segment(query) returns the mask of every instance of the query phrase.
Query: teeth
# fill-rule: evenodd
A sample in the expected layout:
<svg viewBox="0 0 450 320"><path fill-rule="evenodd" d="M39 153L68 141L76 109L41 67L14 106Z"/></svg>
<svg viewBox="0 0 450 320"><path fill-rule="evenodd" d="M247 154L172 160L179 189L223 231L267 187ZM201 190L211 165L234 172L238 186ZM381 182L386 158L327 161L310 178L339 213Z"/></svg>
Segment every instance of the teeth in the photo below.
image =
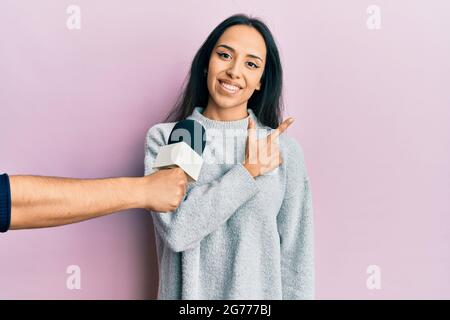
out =
<svg viewBox="0 0 450 320"><path fill-rule="evenodd" d="M234 92L238 91L240 88L236 86L228 84L224 82L220 81L220 84L227 89Z"/></svg>

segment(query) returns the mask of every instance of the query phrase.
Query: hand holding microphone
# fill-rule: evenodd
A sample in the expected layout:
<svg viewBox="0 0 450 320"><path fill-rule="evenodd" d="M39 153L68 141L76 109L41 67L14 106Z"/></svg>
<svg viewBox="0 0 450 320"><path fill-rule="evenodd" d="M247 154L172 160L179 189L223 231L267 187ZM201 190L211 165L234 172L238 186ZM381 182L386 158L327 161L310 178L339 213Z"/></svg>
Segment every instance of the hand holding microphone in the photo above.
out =
<svg viewBox="0 0 450 320"><path fill-rule="evenodd" d="M166 211L172 211L176 209L182 201L186 199L186 194L187 182L197 181L203 164L202 156L206 143L206 130L199 122L189 119L185 119L176 124L169 135L168 144L160 148L157 156L153 164L152 168L157 169L162 169L177 168L174 174L183 175L187 181L183 184L176 185L184 187L184 192L176 195L174 199L168 199L173 205L171 209ZM159 191L163 198L169 196L163 191ZM166 189L168 193L173 190Z"/></svg>
<svg viewBox="0 0 450 320"><path fill-rule="evenodd" d="M180 167L165 170L161 170L145 177L146 181L146 186L141 193L143 208L158 212L165 212L174 211L181 203L185 195L188 181L187 176Z"/></svg>
<svg viewBox="0 0 450 320"><path fill-rule="evenodd" d="M78 222L133 208L142 208L160 212L166 212L175 210L184 198L188 180L197 180L203 161L201 157L205 144L203 137L205 130L200 124L192 120L183 120L176 125L169 138L169 144L161 149L154 167L161 168L171 168L142 177L123 177L100 179L77 179L57 177L33 176L16 176L0 175L0 232L5 232L9 229L22 229L52 227Z"/></svg>
<svg viewBox="0 0 450 320"><path fill-rule="evenodd" d="M283 121L277 129L266 137L261 139L257 140L256 135L256 129L253 120L249 119L248 130L248 134L246 148L246 154L244 162L244 166L254 178L267 173L275 169L281 164L283 160L280 153L277 138L293 123L294 119L289 117L287 120Z"/></svg>

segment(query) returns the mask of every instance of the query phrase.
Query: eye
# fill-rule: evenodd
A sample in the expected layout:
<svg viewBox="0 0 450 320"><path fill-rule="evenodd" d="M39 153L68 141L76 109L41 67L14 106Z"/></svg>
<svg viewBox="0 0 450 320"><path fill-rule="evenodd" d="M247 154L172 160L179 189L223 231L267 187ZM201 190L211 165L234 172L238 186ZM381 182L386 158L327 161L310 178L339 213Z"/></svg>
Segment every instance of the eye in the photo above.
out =
<svg viewBox="0 0 450 320"><path fill-rule="evenodd" d="M232 57L228 54L223 52L217 52L217 54L221 57L222 57L226 59L229 57Z"/></svg>
<svg viewBox="0 0 450 320"><path fill-rule="evenodd" d="M259 68L259 66L252 62L249 62L248 64L251 68L255 69Z"/></svg>

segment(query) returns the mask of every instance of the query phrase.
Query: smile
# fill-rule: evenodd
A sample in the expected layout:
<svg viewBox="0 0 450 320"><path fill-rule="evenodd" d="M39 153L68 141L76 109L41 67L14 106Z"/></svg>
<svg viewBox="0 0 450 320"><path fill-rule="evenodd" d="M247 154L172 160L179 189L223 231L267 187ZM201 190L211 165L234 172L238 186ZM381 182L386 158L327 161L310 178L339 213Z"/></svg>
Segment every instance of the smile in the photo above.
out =
<svg viewBox="0 0 450 320"><path fill-rule="evenodd" d="M221 88L225 90L227 92L233 94L237 93L240 89L239 87L229 84L223 82L219 80L219 84Z"/></svg>

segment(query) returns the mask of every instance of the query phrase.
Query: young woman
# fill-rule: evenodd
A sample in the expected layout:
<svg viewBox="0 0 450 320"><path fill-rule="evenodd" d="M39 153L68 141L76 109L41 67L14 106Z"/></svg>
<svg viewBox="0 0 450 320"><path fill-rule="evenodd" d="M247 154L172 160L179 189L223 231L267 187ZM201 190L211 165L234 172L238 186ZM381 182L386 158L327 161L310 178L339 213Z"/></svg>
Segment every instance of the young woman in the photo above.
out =
<svg viewBox="0 0 450 320"><path fill-rule="evenodd" d="M310 187L301 146L295 141L282 133L291 122L285 121L280 125L281 112L282 70L277 47L268 27L260 20L241 15L235 15L220 23L207 38L193 60L187 85L179 101L167 119L174 122L158 124L149 129L146 140L145 175L153 172L152 165L160 147L167 144L169 135L176 122L185 118L199 121L206 129L206 145L203 156L205 161L198 181L188 185L185 199L172 214L152 213L155 229L160 278L159 299L310 299L314 297L313 218ZM261 139L256 139L256 131L266 133Z"/></svg>

